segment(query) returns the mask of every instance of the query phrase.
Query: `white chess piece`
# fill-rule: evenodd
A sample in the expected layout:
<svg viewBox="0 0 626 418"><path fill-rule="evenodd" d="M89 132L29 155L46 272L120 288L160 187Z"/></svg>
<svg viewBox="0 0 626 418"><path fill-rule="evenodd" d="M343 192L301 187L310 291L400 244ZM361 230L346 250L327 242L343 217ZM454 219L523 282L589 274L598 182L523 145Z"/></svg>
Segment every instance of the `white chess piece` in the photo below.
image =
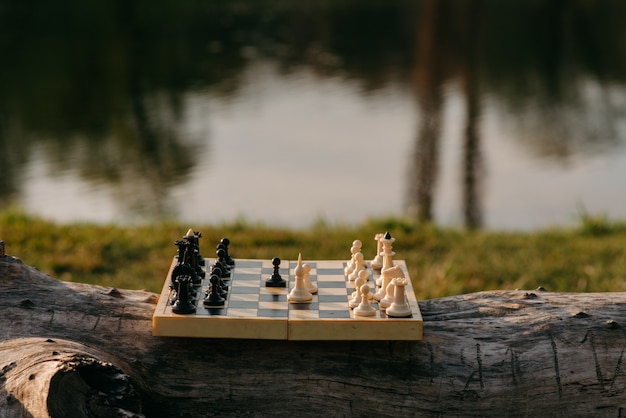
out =
<svg viewBox="0 0 626 418"><path fill-rule="evenodd" d="M304 281L304 269L302 263L302 259L301 254L299 254L297 267L295 268L294 272L296 279L294 288L290 292L287 297L288 301L294 303L308 303L312 301L312 296L305 286Z"/></svg>
<svg viewBox="0 0 626 418"><path fill-rule="evenodd" d="M411 308L407 301L405 297L405 287L408 283L408 280L405 278L397 278L392 281L394 284L394 299L392 303L386 310L387 315L393 317L408 317L412 315Z"/></svg>
<svg viewBox="0 0 626 418"><path fill-rule="evenodd" d="M381 254L382 252L382 245L381 238L385 237L384 236L384 235L385 234L379 233L375 235L375 239L377 242L377 249L376 254L374 258L371 262L370 265L373 270L381 270L383 266L383 258Z"/></svg>
<svg viewBox="0 0 626 418"><path fill-rule="evenodd" d="M394 282L392 279L387 286L385 292L386 293L384 298L379 301L379 307L387 309L390 306L394 299L394 293L395 287Z"/></svg>
<svg viewBox="0 0 626 418"><path fill-rule="evenodd" d="M361 293L362 295L360 304L356 307L353 311L356 316L376 316L376 310L371 304L369 295L371 291L368 285L365 284L361 286Z"/></svg>
<svg viewBox="0 0 626 418"><path fill-rule="evenodd" d="M368 284L367 283L369 279L369 273L367 269L363 269L358 272L358 278L360 278L362 279L364 284ZM374 300L374 296L372 292L371 293L370 291L369 296L370 301Z"/></svg>
<svg viewBox="0 0 626 418"><path fill-rule="evenodd" d="M363 243L359 240L354 240L352 244L351 250L351 259L348 261L346 266L344 270L344 274L347 276L351 274L354 270L355 264L354 258L355 254L361 252L362 244Z"/></svg>
<svg viewBox="0 0 626 418"><path fill-rule="evenodd" d="M360 277L355 280L355 290L352 294L349 303L350 308L355 308L359 306L361 302L362 296L361 292L361 288L365 283L365 281Z"/></svg>
<svg viewBox="0 0 626 418"><path fill-rule="evenodd" d="M303 264L304 274L304 284L308 291L313 294L317 293L318 289L311 281L310 277L310 273L312 268L309 264L305 263Z"/></svg>
<svg viewBox="0 0 626 418"><path fill-rule="evenodd" d="M354 281L358 277L361 270L365 270L365 267L366 269L363 253L359 252L355 254L354 259L355 260L353 272L349 274L348 278L350 281Z"/></svg>
<svg viewBox="0 0 626 418"><path fill-rule="evenodd" d="M399 266L395 266L382 270L381 273L380 288L378 292L374 296L374 298L379 301L386 296L386 291L387 287L392 279L397 278L401 278L405 277L404 273Z"/></svg>
<svg viewBox="0 0 626 418"><path fill-rule="evenodd" d="M393 257L395 253L392 248L392 245L396 238L392 238L389 232L386 232L383 237L378 240L382 243L383 250L381 253L383 260L382 270L393 267ZM380 277L375 284L380 285Z"/></svg>

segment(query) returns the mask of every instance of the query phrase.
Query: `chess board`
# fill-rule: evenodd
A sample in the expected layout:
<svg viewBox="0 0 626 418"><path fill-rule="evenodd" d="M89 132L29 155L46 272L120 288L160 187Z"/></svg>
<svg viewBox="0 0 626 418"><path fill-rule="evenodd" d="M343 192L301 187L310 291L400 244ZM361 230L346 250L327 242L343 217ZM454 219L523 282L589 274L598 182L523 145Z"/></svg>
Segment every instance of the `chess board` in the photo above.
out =
<svg viewBox="0 0 626 418"><path fill-rule="evenodd" d="M345 261L334 260L318 261L304 261L311 266L310 281L319 289L310 303L290 303L287 299L290 290L295 284L294 270L297 264L296 260L281 260L280 274L288 283L288 287L265 287L265 281L272 275L273 267L271 260L237 259L228 282L229 287L224 308L205 308L202 303L209 280L204 278L199 293L196 314L179 315L172 312L170 300L172 290L169 285L171 272L176 263L174 259L166 278L153 318L153 336L216 338L266 339L279 340L421 340L423 335L423 322L405 262L401 260L393 260L394 265L399 266L409 280L404 293L413 313L409 318L389 318L374 299L372 306L376 308L376 315L369 317L355 316L348 303L355 286L344 274ZM369 274L368 284L374 293L379 273L368 268ZM209 267L214 260L206 259L206 263Z"/></svg>

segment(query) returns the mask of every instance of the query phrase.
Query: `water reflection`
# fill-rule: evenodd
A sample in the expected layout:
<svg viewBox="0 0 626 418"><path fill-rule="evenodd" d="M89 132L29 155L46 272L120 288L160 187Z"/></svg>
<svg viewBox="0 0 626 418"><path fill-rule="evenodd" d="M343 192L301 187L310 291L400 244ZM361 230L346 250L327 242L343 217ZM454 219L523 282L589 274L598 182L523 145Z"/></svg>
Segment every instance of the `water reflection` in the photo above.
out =
<svg viewBox="0 0 626 418"><path fill-rule="evenodd" d="M76 173L83 181L111 188L126 217L170 217L182 212L176 199L187 199L184 188L196 187L195 195L211 195L197 184L214 184L212 193L225 194L224 172L209 175L205 163L221 169L220 162L210 158L219 141L219 124L207 125L213 112L264 78L249 77L267 62L285 82L273 88L284 89L293 74L314 74L310 85L319 90L327 79L356 89L362 101L384 101L384 91L404 91L415 104L415 132L405 139L413 143L407 176L391 180L404 188L405 209L422 221L437 221L437 207L446 174L457 172L458 208L465 226L475 228L488 224L494 205L485 194L489 179L486 117L495 114L503 117L498 136L516 139L525 153L552 161L565 162L574 155L607 154L624 143L624 79L626 72L626 38L622 21L626 7L622 1L506 1L488 0L324 1L304 4L274 0L232 2L179 0L140 1L46 2L38 0L27 2L0 1L0 53L5 63L0 69L0 205L22 200L29 180L23 170L37 150L44 150L52 174ZM443 164L445 149L453 141L459 144L457 167ZM459 129L450 134L449 115L457 96L460 100ZM336 199L322 206L368 205ZM293 127L288 135L306 137L308 133ZM248 142L240 147L238 156L251 147ZM310 188L328 188L327 183L311 184ZM258 126L249 134L264 137ZM320 158L334 159L332 150Z"/></svg>
<svg viewBox="0 0 626 418"><path fill-rule="evenodd" d="M479 68L477 61L480 53L482 20L482 1L462 2L450 12L445 3L435 0L426 0L422 2L421 19L418 23L417 56L414 73L414 89L420 112L421 119L416 142L414 184L410 179L409 184L415 185L409 196L414 199L409 208L421 222L433 222L433 198L439 170L439 144L442 130L441 126L445 104L442 89L448 78L456 78L464 99L465 122L463 131L462 192L462 207L465 225L469 228L477 228L482 226L482 214L480 203L481 166L480 161L480 131L479 126L481 109L478 72Z"/></svg>

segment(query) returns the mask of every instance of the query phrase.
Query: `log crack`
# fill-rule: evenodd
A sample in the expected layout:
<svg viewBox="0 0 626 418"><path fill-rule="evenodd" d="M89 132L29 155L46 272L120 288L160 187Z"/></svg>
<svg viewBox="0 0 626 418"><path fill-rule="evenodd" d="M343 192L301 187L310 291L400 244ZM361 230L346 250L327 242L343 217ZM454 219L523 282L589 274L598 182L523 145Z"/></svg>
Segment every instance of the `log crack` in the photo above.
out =
<svg viewBox="0 0 626 418"><path fill-rule="evenodd" d="M557 385L559 399L563 398L562 397L563 391L561 380L561 375L558 356L558 352L556 342L551 332L549 335L553 354L553 360L555 376L555 380Z"/></svg>

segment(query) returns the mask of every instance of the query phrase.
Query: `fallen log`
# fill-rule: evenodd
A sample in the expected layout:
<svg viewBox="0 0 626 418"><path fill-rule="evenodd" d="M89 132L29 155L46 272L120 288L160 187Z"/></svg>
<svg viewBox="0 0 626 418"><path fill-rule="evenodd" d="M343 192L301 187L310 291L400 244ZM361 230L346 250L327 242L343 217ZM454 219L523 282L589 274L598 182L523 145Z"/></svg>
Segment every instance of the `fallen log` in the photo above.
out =
<svg viewBox="0 0 626 418"><path fill-rule="evenodd" d="M157 298L153 293L58 281L10 256L0 257L0 416L170 416L370 416L517 416L617 417L626 415L626 375L623 364L626 341L626 293L554 293L541 290L490 291L419 302L424 321L424 340L415 342L320 341L310 342L176 338L152 337L151 318Z"/></svg>

